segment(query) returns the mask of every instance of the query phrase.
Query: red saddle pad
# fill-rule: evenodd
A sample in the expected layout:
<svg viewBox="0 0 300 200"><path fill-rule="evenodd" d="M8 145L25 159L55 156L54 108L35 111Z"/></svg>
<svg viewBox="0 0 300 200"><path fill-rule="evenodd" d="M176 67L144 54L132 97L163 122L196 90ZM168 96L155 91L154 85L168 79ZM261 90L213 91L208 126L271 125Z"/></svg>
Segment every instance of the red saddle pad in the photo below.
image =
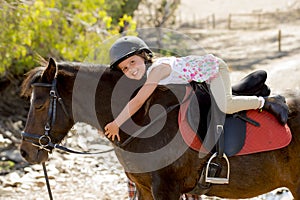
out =
<svg viewBox="0 0 300 200"><path fill-rule="evenodd" d="M235 155L242 155L260 152L273 150L285 147L291 142L292 137L290 129L287 125L281 125L273 115L265 111L260 112L257 110L247 110L247 116L261 124L259 128L247 122L246 129L246 138L245 143L243 147L240 152ZM201 142L198 138L196 134L192 129L189 124L186 117L186 112L190 101L186 101L185 103L181 105L178 120L179 124L179 128L183 138L187 145L194 150L199 151L201 147Z"/></svg>

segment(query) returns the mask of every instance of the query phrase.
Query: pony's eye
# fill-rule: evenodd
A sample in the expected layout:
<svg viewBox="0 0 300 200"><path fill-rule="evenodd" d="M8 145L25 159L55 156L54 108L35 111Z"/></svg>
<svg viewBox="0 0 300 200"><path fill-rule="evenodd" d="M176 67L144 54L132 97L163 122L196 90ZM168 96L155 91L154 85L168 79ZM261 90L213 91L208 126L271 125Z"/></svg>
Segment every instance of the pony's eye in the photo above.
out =
<svg viewBox="0 0 300 200"><path fill-rule="evenodd" d="M38 109L42 109L43 105L35 105L35 109L40 110Z"/></svg>
<svg viewBox="0 0 300 200"><path fill-rule="evenodd" d="M43 108L43 105L41 104L36 104L34 105L35 109L39 110Z"/></svg>
<svg viewBox="0 0 300 200"><path fill-rule="evenodd" d="M34 105L35 109L39 110L43 108L45 104L44 100L43 102L42 99L37 99L35 100L34 101Z"/></svg>

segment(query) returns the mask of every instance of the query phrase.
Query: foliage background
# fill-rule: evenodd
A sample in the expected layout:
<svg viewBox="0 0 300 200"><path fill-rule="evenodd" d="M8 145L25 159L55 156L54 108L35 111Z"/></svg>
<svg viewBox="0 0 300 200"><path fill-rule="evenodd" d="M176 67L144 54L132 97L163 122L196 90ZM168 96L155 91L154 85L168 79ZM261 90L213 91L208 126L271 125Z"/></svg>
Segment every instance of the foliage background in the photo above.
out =
<svg viewBox="0 0 300 200"><path fill-rule="evenodd" d="M81 61L89 54L93 54L93 50L92 46L101 42L110 36L118 34L120 27L124 26L124 20L131 24L130 28L134 30L135 26L131 16L133 12L134 6L130 10L126 3L127 0L88 0L76 1L56 0L14 1L6 1L0 0L1 29L0 36L0 75L7 76L22 74L36 65L34 61L37 53L45 58L52 56L58 59L62 59L72 61Z"/></svg>
<svg viewBox="0 0 300 200"><path fill-rule="evenodd" d="M105 40L119 34L122 29L132 33L136 28L136 23L133 19L135 12L138 17L141 24L158 27L167 25L166 21L171 21L180 0L171 0L173 1L161 0L150 1L144 0L78 0L74 1L62 0L0 0L0 13L1 19L0 30L0 77L10 78L14 76L23 74L35 66L34 60L37 53L44 58L53 57L58 60L78 61L82 61L88 56L92 56L101 58L101 62L108 63L108 49L112 40L101 48L92 48L97 45L97 47L101 46ZM156 12L137 15L144 12L146 6ZM137 10L143 10L139 13Z"/></svg>

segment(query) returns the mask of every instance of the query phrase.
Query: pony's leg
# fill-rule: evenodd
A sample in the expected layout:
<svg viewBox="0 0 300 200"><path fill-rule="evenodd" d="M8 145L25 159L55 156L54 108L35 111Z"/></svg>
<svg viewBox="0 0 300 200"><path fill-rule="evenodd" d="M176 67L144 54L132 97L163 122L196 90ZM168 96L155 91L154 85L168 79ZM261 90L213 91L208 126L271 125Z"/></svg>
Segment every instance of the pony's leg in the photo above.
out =
<svg viewBox="0 0 300 200"><path fill-rule="evenodd" d="M172 200L178 200L180 197L180 193L178 193L174 191L168 189L167 191L162 190L160 189L158 190L153 188L152 192L146 189L137 187L137 192L138 200L167 200L165 199Z"/></svg>
<svg viewBox="0 0 300 200"><path fill-rule="evenodd" d="M154 174L152 178L153 178L152 183L152 193L155 200L167 200L165 199L172 200L176 200L180 199L181 193L180 195L179 186L180 184L175 181L173 181L168 178L163 178L158 175L158 174Z"/></svg>
<svg viewBox="0 0 300 200"><path fill-rule="evenodd" d="M154 200L154 198L153 198L151 190L148 189L144 187L140 186L137 183L136 187L137 191L137 196L138 198L136 199L141 200Z"/></svg>
<svg viewBox="0 0 300 200"><path fill-rule="evenodd" d="M155 200L167 200L165 199L172 200L179 200L181 195L177 190L173 190L169 188L169 189L164 188L158 189L153 188L153 196Z"/></svg>

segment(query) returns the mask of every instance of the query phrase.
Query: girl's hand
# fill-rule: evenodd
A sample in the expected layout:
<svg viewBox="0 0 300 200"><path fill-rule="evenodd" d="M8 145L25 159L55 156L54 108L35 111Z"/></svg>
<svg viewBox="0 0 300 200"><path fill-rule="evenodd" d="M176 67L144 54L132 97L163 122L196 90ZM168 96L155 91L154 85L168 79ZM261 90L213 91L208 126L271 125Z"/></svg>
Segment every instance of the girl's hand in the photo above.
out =
<svg viewBox="0 0 300 200"><path fill-rule="evenodd" d="M104 134L109 138L113 138L112 139L113 142L116 136L119 142L120 141L119 130L119 128L117 124L113 121L114 122L109 123L106 125L104 130L105 130Z"/></svg>

